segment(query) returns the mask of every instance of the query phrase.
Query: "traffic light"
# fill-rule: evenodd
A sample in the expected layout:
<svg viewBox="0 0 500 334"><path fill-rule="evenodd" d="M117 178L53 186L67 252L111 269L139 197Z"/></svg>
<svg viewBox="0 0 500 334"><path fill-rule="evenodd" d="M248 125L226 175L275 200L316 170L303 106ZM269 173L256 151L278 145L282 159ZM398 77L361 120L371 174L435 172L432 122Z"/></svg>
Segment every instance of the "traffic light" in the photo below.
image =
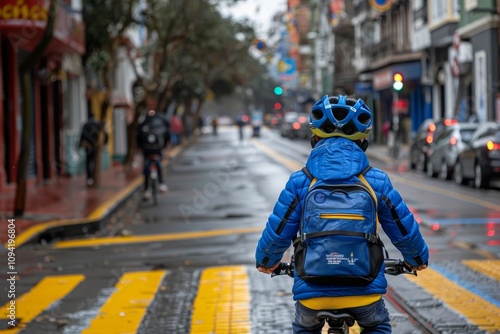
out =
<svg viewBox="0 0 500 334"><path fill-rule="evenodd" d="M274 103L274 109L278 111L281 110L282 106L283 105L279 102L275 102L277 103Z"/></svg>
<svg viewBox="0 0 500 334"><path fill-rule="evenodd" d="M393 89L398 92L402 90L403 86L403 76L401 73L397 72L396 72L393 77L394 82L393 83Z"/></svg>
<svg viewBox="0 0 500 334"><path fill-rule="evenodd" d="M276 86L274 89L274 94L278 96L282 95L283 93L283 88L280 86Z"/></svg>

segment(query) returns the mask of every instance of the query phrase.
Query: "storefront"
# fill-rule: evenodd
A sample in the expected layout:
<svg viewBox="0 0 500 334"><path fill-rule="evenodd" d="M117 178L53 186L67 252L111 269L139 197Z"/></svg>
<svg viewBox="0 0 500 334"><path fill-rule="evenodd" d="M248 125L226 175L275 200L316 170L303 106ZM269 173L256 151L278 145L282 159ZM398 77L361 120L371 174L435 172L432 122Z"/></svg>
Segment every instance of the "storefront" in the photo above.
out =
<svg viewBox="0 0 500 334"><path fill-rule="evenodd" d="M400 116L404 125L404 139L407 141L411 132L416 130L423 120L432 116L431 111L431 102L425 98L425 88L421 84L422 67L420 61L411 61L409 62L395 63L375 71L373 75L373 88L378 98L377 105L378 112L381 116L380 123L383 124L388 122L391 123L395 114ZM403 78L402 82L404 87L399 91L393 90L394 74L400 73Z"/></svg>
<svg viewBox="0 0 500 334"><path fill-rule="evenodd" d="M71 72L64 68L63 60L66 55L75 55L79 58L84 52L84 25L79 14L71 10L71 1L59 1L57 7L52 40L30 72L32 122L30 160L28 168L29 183L52 178L65 172L63 133L65 113L64 103L68 101L63 83ZM0 140L0 189L14 185L16 177L16 168L20 150L20 142L22 130L22 100L18 72L19 62L36 48L42 37L48 18L49 1L31 0L4 0L0 5L0 68L2 73L0 83L4 99L0 105L0 126L3 131Z"/></svg>

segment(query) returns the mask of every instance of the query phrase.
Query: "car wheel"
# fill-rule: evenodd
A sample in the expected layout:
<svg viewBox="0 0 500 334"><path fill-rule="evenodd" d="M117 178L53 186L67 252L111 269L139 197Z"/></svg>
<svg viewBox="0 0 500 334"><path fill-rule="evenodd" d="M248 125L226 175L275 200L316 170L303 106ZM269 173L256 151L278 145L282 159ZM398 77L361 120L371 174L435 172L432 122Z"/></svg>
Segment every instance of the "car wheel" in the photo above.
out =
<svg viewBox="0 0 500 334"><path fill-rule="evenodd" d="M436 174L433 170L432 162L429 160L428 162L427 160L426 169L426 175L430 177L435 177L436 175Z"/></svg>
<svg viewBox="0 0 500 334"><path fill-rule="evenodd" d="M460 161L458 161L455 166L454 171L454 179L455 183L461 185L465 184L465 179L463 173L463 169L462 165Z"/></svg>
<svg viewBox="0 0 500 334"><path fill-rule="evenodd" d="M486 188L487 186L487 182L485 178L484 174L481 167L477 161L475 167L474 172L475 170L474 177L474 186L477 188Z"/></svg>
<svg viewBox="0 0 500 334"><path fill-rule="evenodd" d="M416 169L419 171L425 172L426 170L426 161L425 154L423 153L419 153L416 166Z"/></svg>
<svg viewBox="0 0 500 334"><path fill-rule="evenodd" d="M441 166L440 164L439 178L445 180L449 179L449 176L448 167L445 161L442 161Z"/></svg>
<svg viewBox="0 0 500 334"><path fill-rule="evenodd" d="M414 154L411 150L410 155L410 162L409 166L411 170L415 170L416 168L417 162L415 158L415 152Z"/></svg>

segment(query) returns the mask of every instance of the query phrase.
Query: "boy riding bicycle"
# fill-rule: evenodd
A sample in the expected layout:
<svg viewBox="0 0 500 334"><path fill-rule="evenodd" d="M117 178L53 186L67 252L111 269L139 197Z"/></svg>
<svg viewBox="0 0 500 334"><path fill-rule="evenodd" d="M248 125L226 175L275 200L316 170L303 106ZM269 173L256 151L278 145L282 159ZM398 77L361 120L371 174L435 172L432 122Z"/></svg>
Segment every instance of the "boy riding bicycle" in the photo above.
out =
<svg viewBox="0 0 500 334"><path fill-rule="evenodd" d="M310 114L310 125L313 135L311 142L313 149L306 163L307 170L319 181L334 182L353 179L362 174L375 193L378 221L391 241L401 253L406 263L415 270L421 270L427 267L429 254L427 246L419 230L419 225L398 192L393 186L387 174L376 168L369 168L369 162L365 152L368 145L366 139L372 129L372 113L362 100L357 100L340 95L336 97L324 97L315 103ZM294 279L293 292L296 303L296 316L293 325L293 333L320 333L325 321L316 319L317 310L341 310L353 315L365 333L391 333L390 318L382 297L386 293L387 283L382 265L374 280L366 285L349 286L344 284L325 283L319 284L304 280L295 272ZM256 248L256 263L259 271L268 274L277 268L284 253L298 234L305 200L311 184L311 177L303 171L297 171L290 176L285 188L281 193Z"/></svg>

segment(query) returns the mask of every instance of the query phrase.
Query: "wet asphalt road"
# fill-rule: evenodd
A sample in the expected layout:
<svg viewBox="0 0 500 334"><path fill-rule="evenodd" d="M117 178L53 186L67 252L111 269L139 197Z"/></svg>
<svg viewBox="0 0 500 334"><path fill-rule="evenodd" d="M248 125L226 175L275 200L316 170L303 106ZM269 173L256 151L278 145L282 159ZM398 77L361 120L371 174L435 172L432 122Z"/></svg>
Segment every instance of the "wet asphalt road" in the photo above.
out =
<svg viewBox="0 0 500 334"><path fill-rule="evenodd" d="M201 276L206 268L221 266L244 266L248 274L248 286L251 296L249 304L252 333L289 333L293 314L293 303L290 291L292 280L287 277L271 277L256 272L254 262L255 244L279 193L290 175L290 164L280 164L260 150L250 138L240 143L235 128L222 129L217 137L206 134L186 150L165 172L169 191L161 196L157 207L142 201L138 193L113 217L114 231L120 243L109 246L97 243L87 247L58 248L42 246L28 247L18 251L18 266L21 274L17 286L18 296L26 293L45 276L64 275L84 275L82 282L63 299L52 304L27 324L23 333L80 333L90 326L114 291L117 283L127 273L138 271L165 271L160 283L136 333L191 333L193 305ZM486 245L483 249L494 255L497 248L487 244L484 231L470 232L481 227L487 228L487 224L462 224L455 218L460 216L488 218L494 210L494 206L485 213L486 202L469 203L465 198L445 197L440 189L450 187L448 191L457 193L453 185L443 184L438 181L400 171L398 163L370 160L374 166L383 167L395 174L395 184L409 204L427 222L422 230L431 249L433 262L449 277L460 277L459 282L498 307L500 303L500 286L498 281L477 273L461 263L462 259L483 260L485 255L467 244ZM440 333L485 333L462 315L427 290L402 277L390 277L390 281L395 290L393 297L403 298L405 305L431 327L441 327ZM410 321L407 312L389 299L387 305L393 317L394 333L422 333L418 325ZM306 158L309 149L307 143L296 141L285 156L298 164ZM284 155L282 139L272 133L265 133L258 141ZM498 194L494 191L483 192L482 199L493 203ZM135 236L165 236L146 242L133 242ZM434 186L438 189L423 196L417 185ZM2 293L0 301L3 305L7 300L7 293ZM389 254L398 254L389 245ZM170 238L174 234L185 236L180 238ZM458 227L454 236L449 230ZM446 210L439 211L439 202Z"/></svg>

